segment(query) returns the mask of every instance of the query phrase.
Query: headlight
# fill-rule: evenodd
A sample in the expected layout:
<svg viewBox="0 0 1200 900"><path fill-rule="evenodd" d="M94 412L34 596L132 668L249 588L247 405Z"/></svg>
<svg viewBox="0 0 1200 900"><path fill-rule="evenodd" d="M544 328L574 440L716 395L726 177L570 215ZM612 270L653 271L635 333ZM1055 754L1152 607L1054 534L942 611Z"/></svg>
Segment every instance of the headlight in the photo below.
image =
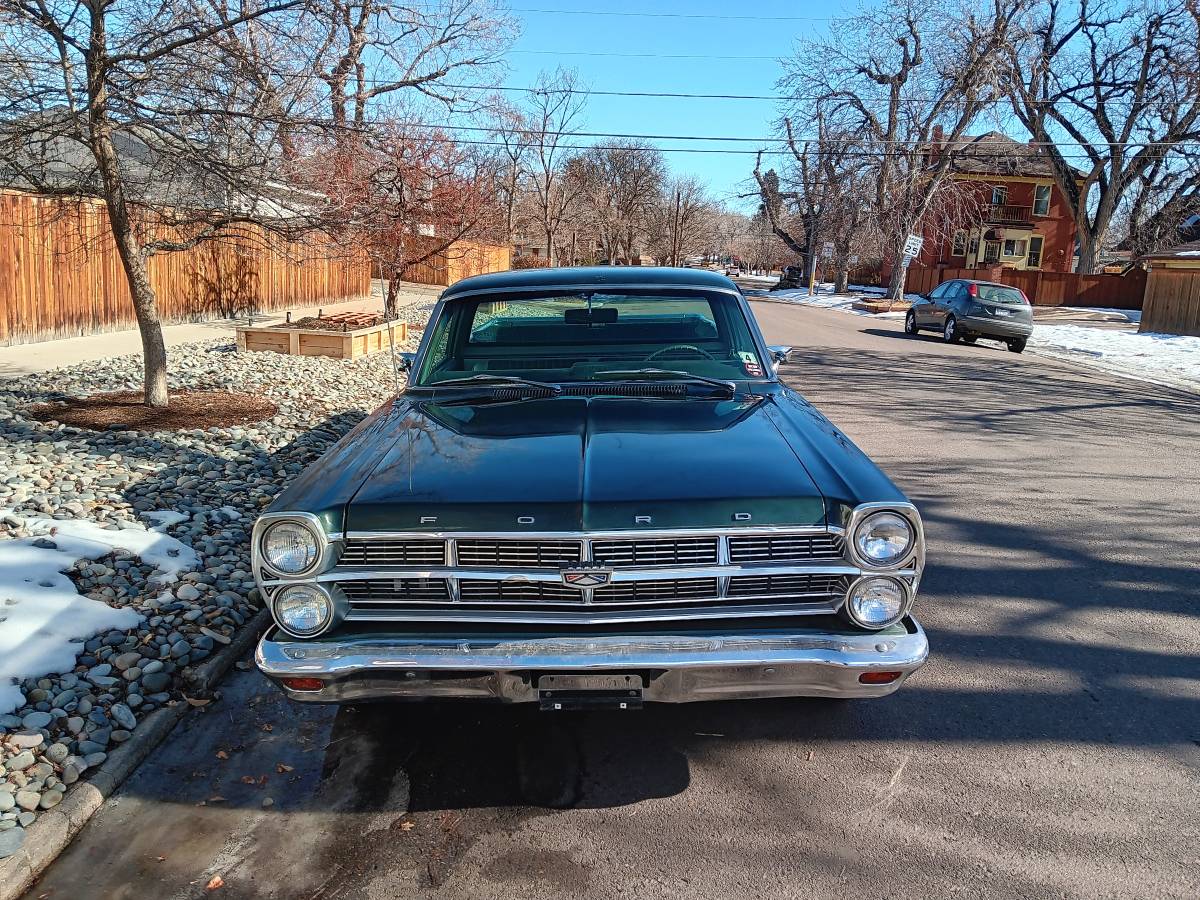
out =
<svg viewBox="0 0 1200 900"><path fill-rule="evenodd" d="M316 534L307 526L299 522L284 520L269 526L263 534L261 546L264 559L270 567L283 574L296 575L307 572L318 563L320 552L320 543Z"/></svg>
<svg viewBox="0 0 1200 900"><path fill-rule="evenodd" d="M856 527L853 538L857 555L862 561L871 566L886 567L899 563L914 545L914 530L907 518L896 513L883 511L869 515Z"/></svg>
<svg viewBox="0 0 1200 900"><path fill-rule="evenodd" d="M846 613L855 623L869 629L880 629L892 624L901 618L905 611L906 595L904 587L895 578L875 576L861 579L853 585L847 597Z"/></svg>
<svg viewBox="0 0 1200 900"><path fill-rule="evenodd" d="M276 620L285 630L298 636L313 636L327 626L333 614L333 607L330 597L322 590L312 585L300 584L284 588L276 597L273 604L273 609Z"/></svg>

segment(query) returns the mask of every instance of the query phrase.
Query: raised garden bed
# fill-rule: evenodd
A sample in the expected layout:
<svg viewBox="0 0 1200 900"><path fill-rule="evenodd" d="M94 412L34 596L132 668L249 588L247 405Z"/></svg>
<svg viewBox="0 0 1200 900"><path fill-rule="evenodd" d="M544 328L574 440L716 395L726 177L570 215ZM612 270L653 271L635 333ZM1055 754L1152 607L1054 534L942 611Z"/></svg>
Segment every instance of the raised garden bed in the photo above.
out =
<svg viewBox="0 0 1200 900"><path fill-rule="evenodd" d="M876 314L880 313L900 311L905 311L911 307L911 303L906 300L898 300L891 304L885 299L883 300L860 300L852 304L852 308L857 310L864 311Z"/></svg>
<svg viewBox="0 0 1200 900"><path fill-rule="evenodd" d="M336 358L351 359L388 349L393 341L397 346L408 338L408 324L402 321L385 322L380 315L367 313L338 313L265 326L241 326L236 328L238 351L268 351L301 356L327 356Z"/></svg>

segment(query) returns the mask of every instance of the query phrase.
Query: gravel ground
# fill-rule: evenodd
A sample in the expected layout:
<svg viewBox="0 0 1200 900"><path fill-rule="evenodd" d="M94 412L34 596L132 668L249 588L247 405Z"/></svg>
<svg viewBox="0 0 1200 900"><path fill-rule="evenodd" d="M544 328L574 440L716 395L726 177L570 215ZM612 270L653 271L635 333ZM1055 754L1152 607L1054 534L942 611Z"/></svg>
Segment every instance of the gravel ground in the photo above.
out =
<svg viewBox="0 0 1200 900"><path fill-rule="evenodd" d="M116 531L153 525L144 514L163 509L181 514L165 531L198 553L202 565L168 586L151 581L155 567L120 549L98 560L79 560L67 573L80 594L142 615L138 628L99 634L80 644L74 670L21 681L26 705L0 717L0 856L19 848L22 829L51 807L116 745L127 740L147 711L182 701L188 667L212 655L252 617L258 600L249 566L248 536L254 518L294 475L393 393L395 385L389 353L348 361L260 352L239 354L226 338L172 348L169 383L173 389L220 389L264 396L279 406L273 418L243 427L165 432L89 431L26 417L29 406L140 386L141 357L127 356L55 370L6 383L0 394L0 508L14 511L0 520L0 540L31 536L23 516L91 520ZM422 327L432 305L413 305L402 311L409 322ZM415 338L402 349L415 349Z"/></svg>

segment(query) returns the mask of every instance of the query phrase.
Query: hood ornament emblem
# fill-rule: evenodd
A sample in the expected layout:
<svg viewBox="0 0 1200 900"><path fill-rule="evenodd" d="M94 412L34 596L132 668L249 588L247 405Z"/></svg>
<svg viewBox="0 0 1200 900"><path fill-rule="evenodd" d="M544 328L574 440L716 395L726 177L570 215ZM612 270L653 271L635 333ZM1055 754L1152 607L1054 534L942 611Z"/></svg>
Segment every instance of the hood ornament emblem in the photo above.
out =
<svg viewBox="0 0 1200 900"><path fill-rule="evenodd" d="M613 572L611 568L599 566L580 566L578 567L565 568L561 570L561 577L564 585L582 589L603 586L611 583Z"/></svg>

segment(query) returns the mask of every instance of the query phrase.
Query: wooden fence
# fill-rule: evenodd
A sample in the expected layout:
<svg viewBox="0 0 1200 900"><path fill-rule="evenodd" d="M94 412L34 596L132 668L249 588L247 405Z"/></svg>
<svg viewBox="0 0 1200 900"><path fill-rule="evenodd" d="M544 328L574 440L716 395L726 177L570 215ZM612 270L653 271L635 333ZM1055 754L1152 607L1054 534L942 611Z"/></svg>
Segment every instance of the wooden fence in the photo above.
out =
<svg viewBox="0 0 1200 900"><path fill-rule="evenodd" d="M470 276L511 269L511 248L468 241L457 241L446 251L435 255L425 262L408 268L404 275L405 280L424 284L446 286Z"/></svg>
<svg viewBox="0 0 1200 900"><path fill-rule="evenodd" d="M133 327L136 323L125 274L111 236L104 205L91 201L60 201L14 192L0 193L0 343L15 343ZM163 322L195 321L366 295L370 290L370 268L364 254L342 250L323 236L292 243L253 228L237 238L206 242L186 251L155 254L147 263Z"/></svg>
<svg viewBox="0 0 1200 900"><path fill-rule="evenodd" d="M1185 335L1200 336L1200 269L1178 268L1164 268L1153 262L1148 282L1139 331Z"/></svg>
<svg viewBox="0 0 1200 900"><path fill-rule="evenodd" d="M910 293L927 293L944 281L961 278L1000 282L1022 289L1033 304L1040 306L1080 306L1142 309L1147 280L1145 270L1133 269L1124 275L1099 274L1095 275L1002 268L933 268L909 266L905 290Z"/></svg>

